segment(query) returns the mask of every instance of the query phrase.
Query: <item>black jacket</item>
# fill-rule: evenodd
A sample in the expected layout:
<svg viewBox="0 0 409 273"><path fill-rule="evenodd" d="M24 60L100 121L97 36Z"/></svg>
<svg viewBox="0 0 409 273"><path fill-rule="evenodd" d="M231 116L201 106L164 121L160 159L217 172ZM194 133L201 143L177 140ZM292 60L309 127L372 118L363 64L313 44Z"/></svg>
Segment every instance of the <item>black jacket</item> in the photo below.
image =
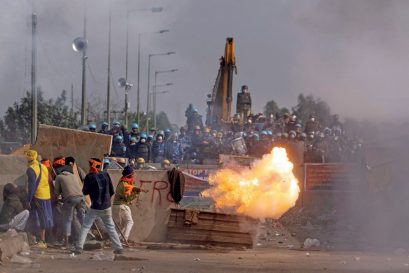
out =
<svg viewBox="0 0 409 273"><path fill-rule="evenodd" d="M90 173L85 177L83 189L83 195L90 195L91 203L91 208L98 210L104 210L111 207L111 198L114 193L113 185L109 174L101 172L96 174L94 173Z"/></svg>

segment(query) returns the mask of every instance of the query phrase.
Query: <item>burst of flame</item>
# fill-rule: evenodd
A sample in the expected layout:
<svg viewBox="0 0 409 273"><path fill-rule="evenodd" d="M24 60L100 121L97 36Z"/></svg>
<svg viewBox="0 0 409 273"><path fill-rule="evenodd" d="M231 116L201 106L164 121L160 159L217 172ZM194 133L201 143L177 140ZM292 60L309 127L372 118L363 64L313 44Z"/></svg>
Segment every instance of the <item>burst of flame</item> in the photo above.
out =
<svg viewBox="0 0 409 273"><path fill-rule="evenodd" d="M220 170L209 177L209 181L211 188L203 192L202 195L213 199L216 207L219 211L230 211L234 209L236 213L259 218L272 218L277 219L289 209L294 206L300 191L298 181L292 172L293 164L289 161L285 149L276 147L272 150L270 154L264 155L263 158L253 163L250 168L243 168L236 170L228 167Z"/></svg>

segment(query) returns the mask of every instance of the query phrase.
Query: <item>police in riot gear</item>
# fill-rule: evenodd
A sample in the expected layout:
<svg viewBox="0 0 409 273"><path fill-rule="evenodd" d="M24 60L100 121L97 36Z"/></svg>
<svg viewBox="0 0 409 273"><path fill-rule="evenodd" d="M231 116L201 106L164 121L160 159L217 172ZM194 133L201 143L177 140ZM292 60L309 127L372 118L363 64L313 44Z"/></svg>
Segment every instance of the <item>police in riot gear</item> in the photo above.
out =
<svg viewBox="0 0 409 273"><path fill-rule="evenodd" d="M251 111L252 102L250 92L249 94L248 86L244 85L241 88L241 92L237 94L237 96L236 113L240 115L243 120L247 120L247 117L250 115Z"/></svg>
<svg viewBox="0 0 409 273"><path fill-rule="evenodd" d="M103 122L101 125L101 128L98 133L105 134L109 134L109 124L107 122Z"/></svg>
<svg viewBox="0 0 409 273"><path fill-rule="evenodd" d="M126 147L124 143L123 142L123 137L120 135L116 135L114 138L112 148L112 156L123 157L125 156L126 152Z"/></svg>
<svg viewBox="0 0 409 273"><path fill-rule="evenodd" d="M164 133L163 131L159 131L156 135L156 138L152 145L152 154L153 162L156 163L161 163L165 158L165 150Z"/></svg>

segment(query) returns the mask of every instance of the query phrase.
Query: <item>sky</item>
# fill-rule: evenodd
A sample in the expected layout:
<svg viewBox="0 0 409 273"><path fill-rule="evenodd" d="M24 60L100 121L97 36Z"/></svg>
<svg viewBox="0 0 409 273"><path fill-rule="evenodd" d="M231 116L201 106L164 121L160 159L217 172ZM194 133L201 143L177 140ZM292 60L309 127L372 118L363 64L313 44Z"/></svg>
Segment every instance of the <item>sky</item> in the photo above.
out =
<svg viewBox="0 0 409 273"><path fill-rule="evenodd" d="M188 104L193 103L205 116L206 96L212 90L219 67L219 58L224 52L225 39L232 36L235 40L238 73L234 80L234 93L244 84L248 85L253 99L253 112L261 112L266 102L273 99L281 106L290 107L295 105L298 93L311 94L328 102L332 110L344 117L384 121L409 118L409 93L406 89L409 82L409 1L402 0L160 0L85 0L87 8L87 25L88 53L87 82L88 99L94 104L105 101L107 85L108 17L110 5L112 9L112 109L121 110L124 104L124 90L116 86L115 82L125 74L126 10L147 9L154 7L164 7L163 12L135 11L130 12L129 39L129 72L128 81L134 85L130 92L131 110L136 111L137 62L138 33L143 33L141 41L141 109L146 111L148 54L176 51L175 55L156 57L152 59L151 75L158 70L179 69L174 73L160 74L157 84L170 83L175 84L161 90L170 92L158 96L157 109L167 112L172 122L180 125L185 122L184 112ZM74 38L82 36L84 8L84 0L34 0L34 9L38 17L38 77L37 82L47 98L56 98L63 89L68 90L74 85L75 106L79 107L81 88L81 56L70 48ZM31 15L33 8L32 0L2 0L0 12L0 114L30 90L31 40ZM169 28L169 33L159 34L148 33Z"/></svg>

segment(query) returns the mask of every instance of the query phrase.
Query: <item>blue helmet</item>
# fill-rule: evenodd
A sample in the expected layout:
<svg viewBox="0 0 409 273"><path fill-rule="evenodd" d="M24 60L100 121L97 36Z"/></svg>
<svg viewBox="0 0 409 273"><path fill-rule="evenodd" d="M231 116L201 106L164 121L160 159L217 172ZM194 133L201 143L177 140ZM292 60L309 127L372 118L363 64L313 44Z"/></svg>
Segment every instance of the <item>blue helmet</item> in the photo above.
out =
<svg viewBox="0 0 409 273"><path fill-rule="evenodd" d="M113 124L114 127L120 127L120 122L118 121L114 121Z"/></svg>
<svg viewBox="0 0 409 273"><path fill-rule="evenodd" d="M157 134L157 136L161 135L164 136L164 131L158 131Z"/></svg>
<svg viewBox="0 0 409 273"><path fill-rule="evenodd" d="M271 130L267 130L268 137L269 136L273 136L273 132Z"/></svg>
<svg viewBox="0 0 409 273"><path fill-rule="evenodd" d="M153 140L153 136L152 135L148 135L147 139L148 141L152 141Z"/></svg>
<svg viewBox="0 0 409 273"><path fill-rule="evenodd" d="M165 134L170 134L171 132L172 131L168 128L167 127L164 131Z"/></svg>
<svg viewBox="0 0 409 273"><path fill-rule="evenodd" d="M263 130L261 131L261 135L268 135L267 131Z"/></svg>
<svg viewBox="0 0 409 273"><path fill-rule="evenodd" d="M114 140L117 142L122 142L123 141L123 137L120 135L116 135Z"/></svg>
<svg viewBox="0 0 409 273"><path fill-rule="evenodd" d="M132 123L131 128L134 129L139 129L139 125L136 123Z"/></svg>
<svg viewBox="0 0 409 273"><path fill-rule="evenodd" d="M193 108L192 111L193 113L197 113L199 111L195 108Z"/></svg>
<svg viewBox="0 0 409 273"><path fill-rule="evenodd" d="M330 132L333 131L329 128L328 127L324 128L324 133L328 135L332 133Z"/></svg>
<svg viewBox="0 0 409 273"><path fill-rule="evenodd" d="M110 164L110 160L106 158L104 158L103 163L104 164Z"/></svg>
<svg viewBox="0 0 409 273"><path fill-rule="evenodd" d="M104 122L101 124L101 128L103 128L103 129L108 127L110 125L106 122Z"/></svg>
<svg viewBox="0 0 409 273"><path fill-rule="evenodd" d="M89 129L96 129L96 124L92 123L90 124L89 125Z"/></svg>
<svg viewBox="0 0 409 273"><path fill-rule="evenodd" d="M146 132L141 132L140 135L141 140L143 137L143 139L147 139L148 136L147 136Z"/></svg>
<svg viewBox="0 0 409 273"><path fill-rule="evenodd" d="M295 127L300 128L303 126L299 123L298 122L295 126Z"/></svg>

